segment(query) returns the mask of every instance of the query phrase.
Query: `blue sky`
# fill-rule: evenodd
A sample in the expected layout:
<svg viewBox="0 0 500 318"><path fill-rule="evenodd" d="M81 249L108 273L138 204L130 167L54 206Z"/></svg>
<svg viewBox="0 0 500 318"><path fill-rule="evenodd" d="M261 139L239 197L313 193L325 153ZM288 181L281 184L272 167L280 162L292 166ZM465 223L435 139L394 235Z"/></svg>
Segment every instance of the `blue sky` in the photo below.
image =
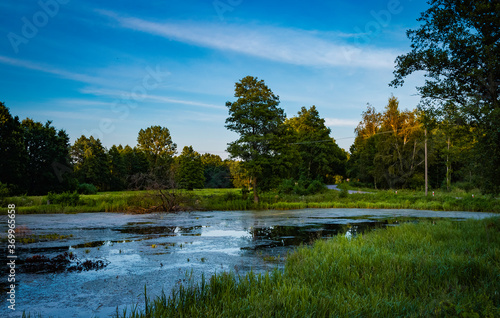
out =
<svg viewBox="0 0 500 318"><path fill-rule="evenodd" d="M413 109L419 102L415 87L423 82L419 75L409 77L404 87L395 89L388 86L393 77L394 61L398 55L408 52L410 43L405 34L406 29L418 27L417 17L428 7L425 1L409 0L339 1L266 1L232 0L183 1L179 0L143 1L48 0L34 1L8 0L0 3L2 18L0 22L0 98L14 115L43 122L51 120L56 128L66 130L73 142L83 134L98 137L107 148L115 144L136 146L138 130L154 125L168 127L180 153L183 146L192 145L197 152L217 154L225 158L227 144L238 137L224 128L227 111L225 101L234 101L234 83L248 75L262 79L280 98L281 106L289 117L295 116L302 106L316 106L340 146L347 151L354 140L354 130L368 102L381 111L392 93L400 100L400 107Z"/></svg>

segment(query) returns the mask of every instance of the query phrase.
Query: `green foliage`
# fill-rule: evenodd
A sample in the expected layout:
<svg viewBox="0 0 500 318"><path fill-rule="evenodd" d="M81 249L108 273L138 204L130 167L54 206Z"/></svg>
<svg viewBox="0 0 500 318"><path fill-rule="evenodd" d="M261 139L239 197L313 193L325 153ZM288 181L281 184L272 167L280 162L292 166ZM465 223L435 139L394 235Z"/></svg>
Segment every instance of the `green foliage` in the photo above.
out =
<svg viewBox="0 0 500 318"><path fill-rule="evenodd" d="M87 194L85 195L91 194L95 194L98 192L96 187L92 184L84 183L78 185L78 193L81 194Z"/></svg>
<svg viewBox="0 0 500 318"><path fill-rule="evenodd" d="M183 189L193 190L195 188L203 188L204 183L205 179L204 172L204 168L202 163L202 159L199 153L193 150L192 146L185 146L182 151L181 155L177 159L177 178L179 187Z"/></svg>
<svg viewBox="0 0 500 318"><path fill-rule="evenodd" d="M290 178L291 179L284 179L278 188L278 192L284 194L292 194L294 191L295 184L295 180Z"/></svg>
<svg viewBox="0 0 500 318"><path fill-rule="evenodd" d="M9 194L10 192L10 191L7 185L0 182L0 203L1 205L5 205L6 204L5 200Z"/></svg>
<svg viewBox="0 0 500 318"><path fill-rule="evenodd" d="M313 194L320 193L326 190L326 188L324 184L320 181L318 180L314 180L308 185L307 190L307 194Z"/></svg>
<svg viewBox="0 0 500 318"><path fill-rule="evenodd" d="M64 130L57 131L48 120L45 125L27 118L20 123L24 131L24 144L26 149L27 157L25 168L25 173L30 176L26 181L27 192L31 194L44 194L50 191L61 191L68 188L69 178L72 178L71 173L72 169L70 164L69 149L69 137Z"/></svg>
<svg viewBox="0 0 500 318"><path fill-rule="evenodd" d="M0 199L2 199L8 196L10 191L9 190L8 186L6 186L8 185L0 182Z"/></svg>
<svg viewBox="0 0 500 318"><path fill-rule="evenodd" d="M346 187L342 187L344 188L341 188L341 190L339 194L339 198L340 198L344 199L348 197L349 193L348 189Z"/></svg>
<svg viewBox="0 0 500 318"><path fill-rule="evenodd" d="M423 170L424 158L424 146L423 129L416 110L412 111L399 111L399 103L395 97L390 97L385 111L382 115L382 123L377 145L377 153L374 158L375 168L375 174L380 178L384 178L386 182L391 189L410 186L411 180L415 175Z"/></svg>
<svg viewBox="0 0 500 318"><path fill-rule="evenodd" d="M355 188L345 183L340 187L344 191L321 191L315 194L296 194L292 191L288 194L281 192L261 192L261 202L257 205L248 196L248 190L243 191L235 188L227 189L197 189L193 191L173 190L168 190L180 206L176 208L187 210L241 210L278 209L282 210L312 208L352 208L375 209L415 209L422 210L488 212L500 212L500 200L488 196L480 195L478 190L471 192L456 190L449 192L436 191L436 195L426 197L422 191L398 190L397 194L393 191L382 191L365 188ZM47 205L46 197L38 196L29 196L9 197L8 202L16 205L18 214L36 213L106 212L120 212L127 211L146 212L149 208L163 204L155 191L120 191L118 192L100 192L95 195L81 195L78 206ZM358 191L369 191L365 194L358 193L348 194L348 189Z"/></svg>
<svg viewBox="0 0 500 318"><path fill-rule="evenodd" d="M126 180L127 172L125 159L120 150L121 149L114 145L108 150L108 156L110 172L110 187L109 185L110 190L122 190L126 188Z"/></svg>
<svg viewBox="0 0 500 318"><path fill-rule="evenodd" d="M108 190L111 177L111 173L109 165L109 161L107 153L100 140L96 139L92 136L88 138L82 135L79 139L77 139L71 149L71 154L74 161L74 168L75 174L80 183L88 183L93 184L101 191Z"/></svg>
<svg viewBox="0 0 500 318"><path fill-rule="evenodd" d="M263 80L259 80L251 76L247 76L235 84L235 93L236 101L225 103L229 110L229 116L226 120L226 128L239 134L239 139L233 142L229 143L227 150L233 158L240 158L244 169L249 173L253 180L254 201L257 203L259 199L258 194L258 180L264 177L265 168L272 167L273 159L280 157L280 143L276 139L279 137L285 117L283 109L279 108L279 97L275 95L265 84Z"/></svg>
<svg viewBox="0 0 500 318"><path fill-rule="evenodd" d="M60 194L56 194L51 192L50 191L46 197L46 201L51 204L58 204L62 206L77 206L80 202L80 197L79 195L76 191L72 193L70 192L64 192Z"/></svg>
<svg viewBox="0 0 500 318"><path fill-rule="evenodd" d="M421 185L419 181L423 179L424 148L423 128L417 111L399 111L399 103L395 97L390 97L384 113L377 113L374 108L369 106L363 114L363 120L356 129L357 137L351 150L353 154L350 159L350 176L365 182L374 182L375 186L380 185L391 188L414 187Z"/></svg>
<svg viewBox="0 0 500 318"><path fill-rule="evenodd" d="M302 107L297 116L286 120L286 124L290 126L294 133L295 144L298 149L299 155L295 162L298 165L296 175L303 175L309 179L314 179L319 178L324 182L333 180L332 176L337 175L345 175L345 165L347 158L346 154L343 150L339 148L334 139L330 137L331 130L325 124L325 120L319 116L319 113L314 105L308 109Z"/></svg>
<svg viewBox="0 0 500 318"><path fill-rule="evenodd" d="M189 280L187 285L179 285L168 297L164 294L154 299L146 298L146 312L135 311L130 315L124 313L123 317L240 317L424 317L432 316L495 317L500 314L500 301L497 296L500 276L499 257L500 235L500 218L458 222L448 221L408 223L352 238L338 236L328 240L317 240L312 247L302 247L287 256L286 264L283 271L276 269L270 273L258 274L250 272L243 276L225 272L214 275L206 280L203 276L200 284Z"/></svg>
<svg viewBox="0 0 500 318"><path fill-rule="evenodd" d="M396 61L395 78L390 84L394 86L403 85L405 77L415 72L423 71L427 79L424 85L417 88L424 102L422 107L429 111L444 111L451 105L456 108L455 114L466 124L474 128L476 143L474 147L475 162L479 164L478 181L484 191L498 193L500 189L500 121L499 111L500 107L500 91L498 87L500 68L497 58L500 54L498 31L500 27L499 11L500 5L499 1L481 0L472 2L453 0L434 0L429 2L430 8L423 13L418 21L422 23L418 29L408 30L407 34L412 43L410 53L399 56Z"/></svg>
<svg viewBox="0 0 500 318"><path fill-rule="evenodd" d="M302 178L297 181L293 179L284 179L278 188L278 192L282 194L310 195L322 192L326 190L325 186L321 181L317 180L309 180Z"/></svg>
<svg viewBox="0 0 500 318"><path fill-rule="evenodd" d="M13 194L18 194L24 192L31 194L44 194L50 191L60 191L71 187L71 168L69 155L69 136L62 130L56 131L49 120L45 125L27 118L20 123L17 117L13 118L5 105L0 103L0 151L0 182L7 184Z"/></svg>
<svg viewBox="0 0 500 318"><path fill-rule="evenodd" d="M173 142L168 128L159 126L151 126L146 129L142 129L139 131L137 140L138 144L138 149L144 152L148 159L151 169L155 169L159 167L168 165L176 152L177 145Z"/></svg>
<svg viewBox="0 0 500 318"><path fill-rule="evenodd" d="M24 170L27 159L26 149L24 146L24 132L22 128L18 117L12 117L9 110L2 101L0 104L0 159L0 182L7 185L14 194L18 194L26 191L26 187L24 184Z"/></svg>
<svg viewBox="0 0 500 318"><path fill-rule="evenodd" d="M474 188L473 184L468 182L458 182L456 183L452 186L456 189L462 190L466 192L471 192Z"/></svg>
<svg viewBox="0 0 500 318"><path fill-rule="evenodd" d="M125 174L128 178L136 174L149 172L149 165L148 160L146 154L142 151L135 147L133 148L128 145L122 148L121 144L118 148L122 157L125 168Z"/></svg>
<svg viewBox="0 0 500 318"><path fill-rule="evenodd" d="M250 185L249 181L249 177L247 172L243 167L243 166L240 161L230 160L227 161L227 166L229 167L232 184L235 188L244 188L248 189Z"/></svg>
<svg viewBox="0 0 500 318"><path fill-rule="evenodd" d="M201 156L201 158L204 170L204 175L205 179L204 186L206 188L229 188L233 186L231 179L230 164L226 161L222 161L221 156L206 153Z"/></svg>

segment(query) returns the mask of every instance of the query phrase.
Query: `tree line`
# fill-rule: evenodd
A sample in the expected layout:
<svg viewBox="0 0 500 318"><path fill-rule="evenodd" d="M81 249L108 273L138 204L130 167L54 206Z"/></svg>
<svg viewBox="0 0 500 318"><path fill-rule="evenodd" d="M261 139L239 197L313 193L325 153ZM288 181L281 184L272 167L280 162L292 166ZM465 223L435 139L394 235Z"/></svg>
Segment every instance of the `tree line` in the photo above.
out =
<svg viewBox="0 0 500 318"><path fill-rule="evenodd" d="M166 185L168 180L170 187L177 187L189 189L206 187L213 188L227 188L236 185L241 186L244 176L238 168L238 163L234 161L222 160L220 156L209 154L201 155L190 146L185 146L180 154L176 156L177 146L172 140L168 128L155 126L139 130L136 147L115 145L108 149L103 146L100 140L93 137L80 136L71 146L67 133L63 130L56 130L49 121L43 124L28 118L21 121L17 116L13 117L4 103L0 103L0 150L2 158L0 162L0 187L3 194L15 195L19 194L42 195L52 192L59 192L79 190L83 192L112 191L131 189L143 189L148 186L145 180L155 177Z"/></svg>
<svg viewBox="0 0 500 318"><path fill-rule="evenodd" d="M166 127L153 126L139 132L136 147L112 146L108 151L97 138L82 136L71 146L64 130L57 131L49 121L43 125L28 118L22 121L12 115L4 104L0 103L0 194L42 194L48 192L94 187L100 190L157 187L179 187L190 189L201 187L253 187L254 202L259 202L259 190L277 189L285 193L307 194L321 188L321 183L331 183L346 177L377 188L411 188L430 187L450 189L452 182L460 182L467 187L478 187L488 193L500 193L500 49L500 2L487 0L468 2L456 0L429 0L430 8L421 14L419 28L406 31L411 43L411 52L397 57L392 87L402 86L406 77L416 72L423 72L426 81L417 89L422 99L414 110L400 110L397 98L391 97L382 114L369 105L355 131L356 137L349 154L337 146L315 106L303 107L296 116L287 119L278 97L262 80L248 75L235 84L235 101L225 103L229 113L225 127L239 135L238 139L228 144L229 161L210 154L200 155L191 147L185 147L179 155Z"/></svg>
<svg viewBox="0 0 500 318"><path fill-rule="evenodd" d="M79 191L83 193L94 193L98 191L114 191L130 189L167 188L179 188L191 190L197 188L247 188L252 186L252 168L245 163L246 157L223 160L220 156L208 153L202 154L195 151L192 146L187 146L177 155L177 145L173 142L168 127L154 126L139 130L136 147L115 145L106 150L99 139L82 135L71 145L67 133L63 130L58 130L48 121L44 124L28 118L21 121L17 116L12 116L4 103L0 103L1 123L0 154L2 158L0 165L0 187L3 195L43 195L49 192ZM271 144L269 156L258 163L260 171L267 176L260 186L265 190L278 187L285 178L293 185L288 191L298 190L306 191L309 184L314 180L322 183L333 179L335 175L344 175L347 155L334 141L330 136L330 129L326 127L314 105L308 109L304 107L296 116L288 119L282 117L280 132L272 136L264 134L264 139ZM296 187L292 180L300 181L300 187ZM329 141L315 144L314 141Z"/></svg>
<svg viewBox="0 0 500 318"><path fill-rule="evenodd" d="M408 110L400 110L398 98L391 96L383 112L377 112L374 106L368 105L367 109L362 114L362 119L355 130L356 136L354 143L350 148L351 156L348 163L348 175L362 183L380 188L423 188L425 180L425 143L428 145L427 157L428 165L428 183L430 188L451 190L451 183L458 184L461 188L470 189L477 187L484 187L485 174L478 164L477 151L477 128L458 122L453 122L447 114L440 116L428 114L418 109Z"/></svg>
<svg viewBox="0 0 500 318"><path fill-rule="evenodd" d="M290 178L289 172L294 171L291 157L300 158L299 170L294 175L309 178L317 176L325 180L332 171L345 173L350 177L376 187L389 188L416 188L424 186L427 194L428 185L449 189L452 181L464 182L470 187L480 187L484 192L498 193L500 188L500 65L498 57L500 53L500 1L482 0L474 2L431 0L429 9L417 20L423 24L417 29L406 31L411 43L411 52L397 57L392 87L402 86L406 77L415 72L423 72L426 79L424 85L416 88L422 98L417 110L400 110L396 97L391 97L384 112L380 114L371 106L362 114L363 118L356 130L356 137L345 172L341 168L344 162L340 156L321 148L323 141L318 136L324 136L326 148L331 146L326 133L328 129L317 129L311 139L310 126L324 126L324 122L311 120L305 125L302 119L286 119L283 109L279 108L279 98L261 81L248 75L235 85L236 101L225 104L230 109L225 127L239 134L239 139L231 143L227 150L233 158L240 158L252 181L254 192L254 201L258 202L258 186L272 184L274 178ZM305 118L316 110L303 108L297 118Z"/></svg>
<svg viewBox="0 0 500 318"><path fill-rule="evenodd" d="M383 112L379 112L371 105L361 114L362 119L355 130L356 136L349 153L338 147L315 106L301 108L295 117L288 118L278 106L279 100L262 80L249 76L236 83L237 102L228 102L229 114L225 127L240 133L240 138L227 145L231 158L224 160L218 155L197 153L192 146L185 146L177 156L177 145L173 142L168 127L154 126L139 130L136 147L117 145L106 149L98 138L82 136L71 145L65 130L56 130L49 121L43 124L27 118L22 121L12 115L4 104L0 102L1 124L0 148L3 154L0 164L0 187L4 194L21 194L42 195L50 192L79 191L83 193L132 189L165 188L252 188L257 203L259 190L277 189L285 193L305 194L320 190L322 184L348 179L364 186L385 189L409 188L418 189L424 187L424 144L428 143L429 187L450 190L452 183L459 183L462 188L484 187L487 173L479 166L478 129L457 120L452 111L428 114L419 109L402 110L396 97L390 97ZM263 90L275 105L270 106L262 95Z"/></svg>

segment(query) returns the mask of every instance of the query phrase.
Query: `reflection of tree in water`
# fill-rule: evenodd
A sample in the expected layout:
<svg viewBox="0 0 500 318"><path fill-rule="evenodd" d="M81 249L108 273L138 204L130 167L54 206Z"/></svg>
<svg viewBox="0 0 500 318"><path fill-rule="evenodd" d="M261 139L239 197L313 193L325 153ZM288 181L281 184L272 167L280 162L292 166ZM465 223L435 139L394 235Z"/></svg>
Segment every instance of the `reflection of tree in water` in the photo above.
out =
<svg viewBox="0 0 500 318"><path fill-rule="evenodd" d="M174 226L133 226L129 227L126 227L114 229L118 231L122 233L133 234L164 234L175 235L175 231L176 227Z"/></svg>
<svg viewBox="0 0 500 318"><path fill-rule="evenodd" d="M284 226L256 227L251 229L250 232L254 241L268 240L273 242L264 245L267 247L282 246L297 246L301 244L310 244L318 239L331 237L342 233L348 237L354 237L367 231L377 228L384 227L387 223L386 221L380 222L372 221L374 222L361 222L353 224L328 224L301 226Z"/></svg>
<svg viewBox="0 0 500 318"><path fill-rule="evenodd" d="M178 227L178 233L184 235L193 235L197 236L201 235L201 231L198 231L202 229L202 226L193 226L191 227ZM194 233L196 231L198 232Z"/></svg>

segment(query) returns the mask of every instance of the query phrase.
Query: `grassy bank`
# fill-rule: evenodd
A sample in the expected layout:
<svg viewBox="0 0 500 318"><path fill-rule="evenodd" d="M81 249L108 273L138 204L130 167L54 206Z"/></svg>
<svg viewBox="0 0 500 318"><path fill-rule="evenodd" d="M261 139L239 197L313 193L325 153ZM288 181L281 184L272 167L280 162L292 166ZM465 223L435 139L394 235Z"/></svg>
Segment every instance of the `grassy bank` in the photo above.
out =
<svg viewBox="0 0 500 318"><path fill-rule="evenodd" d="M239 189L202 189L200 190L188 191L176 190L174 196L176 201L175 206L180 210L237 210L270 209L284 210L310 208L357 208L380 209L408 209L452 211L500 212L500 200L491 196L487 196L464 191L442 192L425 196L423 192L406 190L392 191L367 190L372 193L358 193L350 194L329 190L318 194L302 196L293 194L285 195L274 192L267 192L260 195L261 200L260 204L254 204L251 193L245 198ZM106 192L93 195L81 195L77 205L48 204L45 196L28 196L5 198L3 205L16 203L17 213L66 213L89 212L144 212L153 206L158 206L159 202L152 191L119 191L117 192Z"/></svg>
<svg viewBox="0 0 500 318"><path fill-rule="evenodd" d="M371 190L371 193L356 193L345 195L338 191L330 190L323 193L305 196L291 195L282 195L277 193L269 192L261 195L261 201L259 205L255 205L251 200L246 200L236 197L222 196L218 198L208 198L207 202L201 201L206 208L212 210L237 210L260 209L273 209L282 210L312 208L357 208L380 209L411 209L445 211L499 212L500 212L500 200L490 196L486 196L469 193L459 191L450 193L443 193L425 196L423 192L415 191L392 191L383 191Z"/></svg>
<svg viewBox="0 0 500 318"><path fill-rule="evenodd" d="M124 317L338 317L500 317L500 218L478 220L471 220L462 222L440 221L435 224L430 223L408 224L376 231L351 239L341 236L325 241L317 241L312 248L304 247L289 255L284 270L261 275L251 273L241 277L228 273L217 274L200 284L179 287L170 295L147 300L146 312L127 312L117 316Z"/></svg>

